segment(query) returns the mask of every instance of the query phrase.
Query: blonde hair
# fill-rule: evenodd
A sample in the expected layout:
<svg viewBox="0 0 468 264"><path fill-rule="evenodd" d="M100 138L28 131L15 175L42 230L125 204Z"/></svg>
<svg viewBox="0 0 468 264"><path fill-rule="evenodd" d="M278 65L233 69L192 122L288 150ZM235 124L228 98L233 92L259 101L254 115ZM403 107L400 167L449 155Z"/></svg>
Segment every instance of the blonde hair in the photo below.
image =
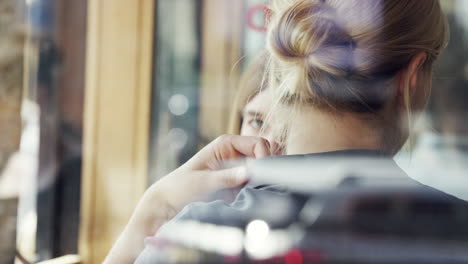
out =
<svg viewBox="0 0 468 264"><path fill-rule="evenodd" d="M242 119L243 112L246 105L265 88L267 84L266 79L264 79L264 74L267 61L268 55L264 50L250 62L245 70L242 74L240 79L233 106L231 112L228 129L228 134L240 134Z"/></svg>
<svg viewBox="0 0 468 264"><path fill-rule="evenodd" d="M276 98L284 105L293 105L297 107L308 105L337 112L370 113L378 113L394 96L397 90L391 85L395 76L410 63L414 56L423 51L427 56L423 66L425 72L430 72L433 63L448 43L448 23L438 0L274 0L271 5L272 15L270 20L267 41L267 47L272 56L269 66L269 81ZM407 104L410 96L404 95Z"/></svg>

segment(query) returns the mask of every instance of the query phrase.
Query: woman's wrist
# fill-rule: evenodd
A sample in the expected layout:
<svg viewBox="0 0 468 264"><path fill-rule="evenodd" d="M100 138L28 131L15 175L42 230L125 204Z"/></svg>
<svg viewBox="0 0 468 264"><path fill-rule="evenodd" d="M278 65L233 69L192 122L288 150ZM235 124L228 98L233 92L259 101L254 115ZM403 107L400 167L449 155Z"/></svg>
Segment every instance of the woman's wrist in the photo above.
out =
<svg viewBox="0 0 468 264"><path fill-rule="evenodd" d="M154 236L159 228L166 222L173 218L177 213L167 201L162 193L157 186L151 186L144 194L140 200L129 222L109 253L104 263L108 264L121 263L133 263L137 257L144 248L144 239L149 236Z"/></svg>
<svg viewBox="0 0 468 264"><path fill-rule="evenodd" d="M131 222L133 222L135 227L140 229L142 228L146 236L150 236L154 235L161 225L170 220L175 216L178 212L169 202L165 195L165 192L156 185L152 185L145 193L137 206L133 216Z"/></svg>

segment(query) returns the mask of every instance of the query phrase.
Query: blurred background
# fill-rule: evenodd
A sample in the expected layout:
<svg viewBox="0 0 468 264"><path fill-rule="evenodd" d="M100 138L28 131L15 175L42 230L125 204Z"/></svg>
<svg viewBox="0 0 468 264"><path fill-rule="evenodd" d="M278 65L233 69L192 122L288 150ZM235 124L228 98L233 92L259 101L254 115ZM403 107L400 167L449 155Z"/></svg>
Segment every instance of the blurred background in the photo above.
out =
<svg viewBox="0 0 468 264"><path fill-rule="evenodd" d="M0 264L12 262L16 255L16 263L26 263L20 259L38 262L66 256L60 263L100 263L127 221L139 197L148 186L189 159L199 149L219 135L227 133L241 74L251 60L261 53L265 45L265 0L30 0L0 0L0 111L21 115L21 124L16 128L12 119L2 118L0 130L5 137L4 142L14 142L16 132L22 136L15 154L5 165L0 180ZM395 158L409 175L423 183L468 200L468 125L466 121L468 93L468 0L441 0L449 16L452 35L450 45L439 61L434 74L433 94L426 112L418 123L410 145Z"/></svg>

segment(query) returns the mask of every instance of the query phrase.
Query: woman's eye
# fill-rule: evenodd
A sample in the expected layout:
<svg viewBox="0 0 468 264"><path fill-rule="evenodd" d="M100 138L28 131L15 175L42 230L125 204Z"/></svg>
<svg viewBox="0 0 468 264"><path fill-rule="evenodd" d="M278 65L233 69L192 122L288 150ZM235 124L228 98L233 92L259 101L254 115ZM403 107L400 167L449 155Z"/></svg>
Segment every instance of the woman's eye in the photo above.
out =
<svg viewBox="0 0 468 264"><path fill-rule="evenodd" d="M250 126L256 129L258 129L262 128L263 124L264 124L263 120L259 119L252 119L254 120L250 120L249 123Z"/></svg>

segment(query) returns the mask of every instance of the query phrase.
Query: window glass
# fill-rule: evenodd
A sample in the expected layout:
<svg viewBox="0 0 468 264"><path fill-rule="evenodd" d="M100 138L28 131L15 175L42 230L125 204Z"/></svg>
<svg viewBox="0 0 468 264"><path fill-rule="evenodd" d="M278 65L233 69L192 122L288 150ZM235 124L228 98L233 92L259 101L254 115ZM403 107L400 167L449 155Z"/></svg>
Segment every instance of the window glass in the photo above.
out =
<svg viewBox="0 0 468 264"><path fill-rule="evenodd" d="M385 179L378 183L359 175L367 172L342 167L331 169L337 163L325 159L305 164L278 160L269 164L270 168L260 168L252 174L272 184L287 184L303 191L296 199L300 205L268 196L267 202L254 200L261 205L248 212L258 217L252 221L242 218L245 212L230 212L231 208L248 211L250 192L242 193L239 204L196 204L185 209L178 220L187 218L195 221L177 221L162 231L160 237L174 242L178 251L172 255L185 257L195 262L205 258L225 263L242 263L244 257L269 263L320 263L324 260L343 260L376 262L412 258L423 262L433 259L443 261L449 259L448 252L455 254L457 260L468 258L460 249L466 244L468 231L460 222L466 217L468 158L468 128L466 122L468 87L468 2L464 0L446 0L440 2L447 15L450 26L450 43L434 66L431 96L419 119L407 120L412 129L408 140L392 160L417 184L427 187L428 193L415 191L401 182ZM243 89L243 76L250 74L248 65L264 52L266 41L267 1L256 0L242 1L217 0L209 1L159 0L156 18L154 76L153 87L149 186L184 163L203 147L222 134L261 130L265 133L264 121L258 113L248 114L249 104L261 97L261 92L251 93L240 109L236 92ZM284 226L274 220L282 217L281 210L294 211L295 205L303 209L290 226ZM323 187L335 183L325 177L341 173L344 178L333 191ZM368 173L394 173L384 164L369 168ZM342 161L351 167L370 164L366 161ZM266 186L250 182L247 186L257 190ZM255 76L261 80L265 70L258 67ZM220 243L222 235L229 238L230 243ZM235 126L230 123L237 114L239 117ZM314 191L303 196L305 190Z"/></svg>
<svg viewBox="0 0 468 264"><path fill-rule="evenodd" d="M468 24L466 18L468 11L468 4L464 1L442 1L443 6L446 10L450 26L450 41L447 48L441 56L435 66L432 93L426 110L416 128L411 142L412 146L408 142L408 148L403 150L396 158L399 163L408 173L412 177L428 185L468 200L466 189L467 179L464 175L468 169L465 165L466 153L465 149L467 132L465 125L464 118L467 108L464 100L468 95L468 55ZM443 173L444 177L440 177Z"/></svg>
<svg viewBox="0 0 468 264"><path fill-rule="evenodd" d="M153 100L150 165L150 182L153 182L186 161L203 146L218 136L229 132L229 120L239 76L248 63L264 49L266 29L265 22L266 1L260 0L238 1L192 1L188 0L166 1L158 1L156 20Z"/></svg>
<svg viewBox="0 0 468 264"><path fill-rule="evenodd" d="M264 49L266 33L265 18L266 1L252 0L235 3L231 1L178 1L159 1L156 15L155 55L150 165L150 184L187 160L203 146L221 134L233 132L229 128L230 113L233 108L235 93L238 89L239 79L249 62ZM396 157L397 162L413 177L423 182L445 189L450 185L458 195L465 196L459 182L465 178L461 175L452 181L424 172L428 167L421 164L434 164L443 170L441 158L450 160L458 165L454 167L463 166L463 153L458 151L456 144L463 142L464 129L453 123L462 124L457 120L462 117L465 110L463 102L456 102L465 98L466 81L468 68L466 55L468 23L466 17L468 11L467 4L463 1L440 1L449 17L451 40L447 49L435 65L432 95L427 108L413 130L411 138ZM434 144L445 148L441 151L432 148Z"/></svg>
<svg viewBox="0 0 468 264"><path fill-rule="evenodd" d="M284 140L274 154L286 154L291 146L300 150L310 142L300 142L293 146L286 143L295 131L286 130L280 135L274 134L274 125L294 122L297 112L269 112L275 106L292 104L299 96L289 89L279 101L271 102L270 88L305 76L312 79L317 72L302 72L296 75L281 75L283 69L273 67L266 52L267 26L272 13L267 7L271 0L155 0L152 35L147 37L147 20L139 18L143 4L111 4L94 0L93 16L88 16L88 4L92 1L30 0L0 0L0 172L0 264L28 260L34 263L70 254L79 254L80 220L86 219L85 249L93 260L105 255L124 227L119 225L130 218L133 205L143 191L186 162L223 133L265 137L275 147L273 140ZM242 164L248 166L250 181L234 188L224 189L184 208L156 234L154 229L138 244L145 247L136 263L155 263L154 258L164 263L308 263L336 262L367 263L410 260L422 263L468 262L466 247L468 243L468 137L468 0L440 0L450 26L450 42L433 68L430 96L418 119L402 118L411 129L408 139L394 156L374 149L357 149L319 154L319 158L306 151L296 151L295 155L264 158L259 161L243 160L220 165L223 170ZM119 117L112 117L114 109L104 109L99 103L114 106L130 97L128 116L135 117L137 129L114 131L118 136L109 138L125 138L124 148L113 148L99 141L106 133L89 133L89 142L96 143L96 157L88 157L91 174L88 185L93 192L82 198L83 132L86 128L83 116L86 72L107 77L105 93L96 86L95 96L105 97L114 92L115 79L108 77L127 72L132 76L128 89L118 87L119 95L92 102L100 128L119 122ZM135 63L135 71L106 64L103 58L122 55L114 51L146 54L144 42L152 39L151 74L144 73L144 56L127 56L121 61ZM354 40L332 36L326 54L315 53L311 60L327 60L345 49L359 49ZM105 16L119 16L126 7L133 8L120 25L128 26L130 36L102 30L114 27L113 22L99 16L102 6L108 8ZM317 139L314 133L329 123L319 118L298 125L316 125L306 139ZM366 117L374 131L399 130ZM342 137L352 143L373 135L345 133ZM151 75L151 95L143 99L148 86L139 76ZM290 68L303 67L307 61L297 60L300 55L294 54ZM96 42L123 44L110 52ZM142 116L134 113L148 113L142 105L150 101L149 125ZM338 100L351 94L346 88L333 95ZM115 149L131 150L129 155L108 155ZM346 53L337 60L347 66L351 60ZM85 218L80 213L84 199L89 202ZM179 197L184 195L178 181L173 190ZM203 177L191 184L211 185ZM312 100L306 102L318 107L329 104ZM331 129L329 135L323 135L317 142L336 136ZM148 148L132 146L148 139ZM89 58L96 72L85 69ZM410 99L403 108L421 103ZM99 76L93 76L93 85L99 86ZM89 20L101 28L86 27ZM401 28L401 34L410 32L413 28ZM314 9L305 13L318 19L315 13ZM326 82L311 80L319 87ZM136 184L129 187L118 179ZM88 43L87 35L96 38ZM364 11L358 19L367 18ZM115 200L118 194L125 202ZM135 174L148 176L143 180ZM346 79L353 75L346 71ZM341 80L335 76L329 80Z"/></svg>
<svg viewBox="0 0 468 264"><path fill-rule="evenodd" d="M49 0L25 1L6 0L0 2L0 99L1 103L0 112L1 141L0 212L1 237L0 248L0 263L13 263L16 254L17 261L24 260L36 262L78 252L78 234L80 214L81 168L84 80L84 54L86 30L86 1L78 1L66 2Z"/></svg>

